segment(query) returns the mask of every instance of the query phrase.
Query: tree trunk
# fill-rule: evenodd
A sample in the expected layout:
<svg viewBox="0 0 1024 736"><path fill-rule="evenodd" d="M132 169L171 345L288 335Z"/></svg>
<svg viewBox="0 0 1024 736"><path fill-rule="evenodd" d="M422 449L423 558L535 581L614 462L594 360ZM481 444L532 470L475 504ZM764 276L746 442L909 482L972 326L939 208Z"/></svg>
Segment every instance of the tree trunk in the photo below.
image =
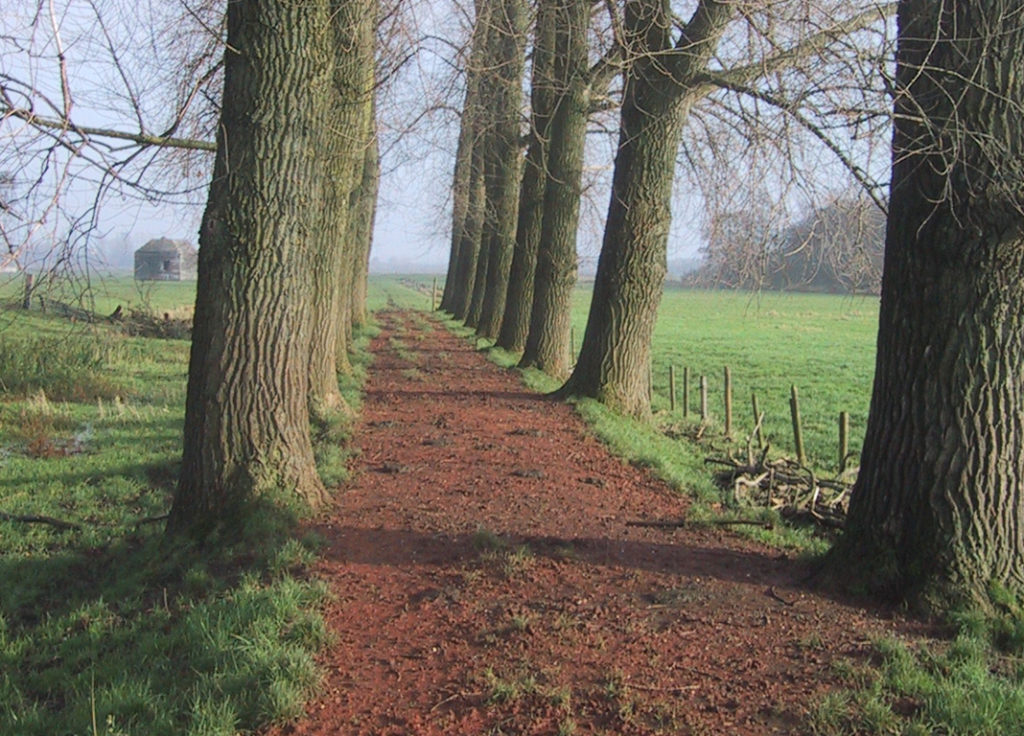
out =
<svg viewBox="0 0 1024 736"><path fill-rule="evenodd" d="M451 248L441 308L454 314L460 312L463 319L468 307L459 308L465 301L464 292L471 291L466 289L465 281L468 276L464 255L462 249L475 222L471 211L475 203L473 154L481 130L480 85L484 71L491 3L486 0L475 0L475 18L470 55L466 71L466 88L460 123L460 131L457 147L452 189L453 202Z"/></svg>
<svg viewBox="0 0 1024 736"><path fill-rule="evenodd" d="M493 206L487 197L487 189L485 184L486 168L483 166L480 184L481 200L479 207L481 216L479 236L469 247L471 252L475 252L473 272L469 279L471 286L471 291L464 323L467 327L476 328L479 324L482 311L486 287L490 253L487 225L488 219L493 219L492 210ZM481 146L480 153L482 159L489 139L484 137L485 145Z"/></svg>
<svg viewBox="0 0 1024 736"><path fill-rule="evenodd" d="M655 0L637 0L626 5L625 22L628 66L621 115L619 146L615 161L612 192L589 317L577 366L559 394L593 397L622 413L641 416L649 412L648 383L650 344L665 275L671 192L678 141L690 101L686 94L698 88L694 77L703 71L736 7L733 3L705 0L700 3L672 55L667 53L673 46L667 6Z"/></svg>
<svg viewBox="0 0 1024 736"><path fill-rule="evenodd" d="M310 408L316 417L324 417L338 411L349 411L338 389L338 374L351 372L347 352L350 336L351 297L357 253L349 228L352 215L351 196L360 178L365 148L367 120L373 84L373 49L376 11L373 0L343 0L332 3L332 21L335 58L332 106L329 114L321 156L328 173L322 210L324 221L320 231L321 246L310 276L314 296L312 341L310 359Z"/></svg>
<svg viewBox="0 0 1024 736"><path fill-rule="evenodd" d="M372 245L380 178L379 144L377 135L375 105L371 110L371 138L366 148L361 180L357 192L357 201L353 215L354 223L352 238L356 249L357 271L353 286L351 303L352 327L359 328L365 326L367 319L367 285L369 262Z"/></svg>
<svg viewBox="0 0 1024 736"><path fill-rule="evenodd" d="M505 309L496 345L512 352L521 352L525 346L530 323L538 248L540 243L543 214L544 188L547 172L547 150L550 133L549 125L553 100L553 84L557 0L539 0L538 5L532 59L531 86L531 122L529 143L520 185L515 244L509 278Z"/></svg>
<svg viewBox="0 0 1024 736"><path fill-rule="evenodd" d="M521 367L534 366L554 376L563 377L569 373L570 364L571 301L577 273L576 240L581 192L580 187L589 104L589 74L586 35L590 6L586 0L559 0L557 7L557 27L554 69L556 96L551 124L548 163L548 180L545 187L541 244L538 254L531 320Z"/></svg>
<svg viewBox="0 0 1024 736"><path fill-rule="evenodd" d="M256 497L291 497L316 505L326 498L316 471L310 439L307 407L311 315L307 280L317 242L324 183L321 155L333 64L328 2L247 1L228 4L224 93L214 174L200 233L199 278L189 370L182 469L168 524L168 533L202 533L236 518L241 507Z"/></svg>
<svg viewBox="0 0 1024 736"><path fill-rule="evenodd" d="M846 533L834 559L839 565L855 559L870 566L872 577L900 595L935 611L966 602L988 606L989 585L1024 593L1024 452L1024 395L1019 388L1024 369L1024 218L1024 123L1018 108L1024 96L1024 31L1017 2L939 4L918 0L900 2L893 168L874 387L859 479L852 495Z"/></svg>
<svg viewBox="0 0 1024 736"><path fill-rule="evenodd" d="M488 141L485 151L487 212L481 249L487 253L477 335L492 339L497 337L504 312L513 250L515 245L520 163L520 108L525 46L525 0L503 0L492 16L493 30L491 44L495 58L490 67L493 71L486 103L491 114ZM478 268L477 277L482 275Z"/></svg>
<svg viewBox="0 0 1024 736"><path fill-rule="evenodd" d="M475 287L477 264L483 227L485 201L483 177L483 150L480 141L474 141L471 157L469 196L467 207L467 217L458 251L458 266L456 275L453 311L453 317L468 322Z"/></svg>

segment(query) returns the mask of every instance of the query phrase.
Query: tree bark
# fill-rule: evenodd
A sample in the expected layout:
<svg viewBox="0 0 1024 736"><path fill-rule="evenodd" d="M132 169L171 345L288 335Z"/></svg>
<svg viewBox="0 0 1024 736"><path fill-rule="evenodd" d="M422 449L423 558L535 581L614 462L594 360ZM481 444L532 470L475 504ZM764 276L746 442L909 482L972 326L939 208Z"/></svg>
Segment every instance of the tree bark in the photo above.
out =
<svg viewBox="0 0 1024 736"><path fill-rule="evenodd" d="M471 157L470 180L466 224L462 231L461 241L459 245L453 309L453 316L468 323L471 305L476 283L476 276L483 226L485 201L483 177L483 150L479 141L474 141ZM479 135L479 126L475 132Z"/></svg>
<svg viewBox="0 0 1024 736"><path fill-rule="evenodd" d="M987 608L992 584L1024 594L1024 452L1024 395L1019 388L1024 369L1024 124L1019 107L1024 95L1024 34L1019 3L1002 0L976 4L902 0L898 10L899 26L891 198L886 243L875 380L859 478L852 495L846 533L833 558L837 564L869 564L872 578L899 596L936 611L967 602Z"/></svg>
<svg viewBox="0 0 1024 736"><path fill-rule="evenodd" d="M544 194L542 226L528 336L520 366L534 366L554 376L563 377L569 373L570 364L571 301L577 273L576 239L578 223L586 128L590 104L588 92L589 82L588 53L586 37L590 6L586 0L558 0L556 7L556 25L554 73L555 97L551 121L547 180Z"/></svg>
<svg viewBox="0 0 1024 736"><path fill-rule="evenodd" d="M547 152L550 133L549 127L553 101L553 83L557 0L539 0L535 25L531 77L531 121L528 147L521 179L515 240L504 313L496 345L512 352L521 352L525 346L530 323L538 249L540 241L543 216L544 188L547 175Z"/></svg>
<svg viewBox="0 0 1024 736"><path fill-rule="evenodd" d="M370 103L373 85L373 49L376 12L374 0L340 0L332 3L332 24L335 59L331 105L325 132L325 143L321 153L327 176L322 206L323 222L320 231L320 246L310 277L314 296L309 401L314 416L325 417L337 411L349 411L338 389L338 374L351 372L347 352L350 336L351 300L357 251L349 226L353 216L352 195L359 180L365 153Z"/></svg>
<svg viewBox="0 0 1024 736"><path fill-rule="evenodd" d="M460 123L460 131L457 147L452 189L453 202L451 248L441 308L463 319L468 310L466 292L472 292L472 286L467 287L466 280L470 277L468 263L470 254L464 253L463 248L476 224L476 187L479 182L477 167L481 165L478 160L474 163L474 151L479 141L481 127L480 86L485 64L489 24L488 18L492 3L487 0L475 0L475 18L470 55L466 71L466 88ZM473 272L475 277L475 257L479 247L478 242L472 254Z"/></svg>
<svg viewBox="0 0 1024 736"><path fill-rule="evenodd" d="M200 233L199 278L189 370L182 468L168 523L168 532L201 534L235 519L242 506L258 497L300 499L315 506L326 498L314 464L307 409L311 309L308 286L324 184L321 156L333 61L327 1L302 3L246 0L228 4L224 93L214 174Z"/></svg>
<svg viewBox="0 0 1024 736"><path fill-rule="evenodd" d="M371 122L370 139L366 148L361 180L356 191L357 195L354 213L354 227L352 237L356 250L357 270L353 286L351 304L351 314L352 326L357 329L367 325L367 285L370 255L372 247L380 179L379 141L377 136L375 106L371 110Z"/></svg>
<svg viewBox="0 0 1024 736"><path fill-rule="evenodd" d="M576 368L558 394L592 397L627 415L649 414L648 380L651 340L666 271L666 255L675 157L688 106L699 87L696 76L703 71L737 6L730 2L702 0L685 29L681 41L674 46L671 37L672 20L665 5L655 0L637 0L626 5L625 22L628 66L621 115L619 146L614 167L612 192L587 326Z"/></svg>
<svg viewBox="0 0 1024 736"><path fill-rule="evenodd" d="M487 204L483 236L480 260L487 268L477 270L477 278L483 277L477 335L492 339L497 338L505 306L513 250L515 245L520 163L520 112L525 46L525 0L503 0L492 16L493 30L491 44L493 59L485 104L490 113L487 144L485 148L485 181Z"/></svg>

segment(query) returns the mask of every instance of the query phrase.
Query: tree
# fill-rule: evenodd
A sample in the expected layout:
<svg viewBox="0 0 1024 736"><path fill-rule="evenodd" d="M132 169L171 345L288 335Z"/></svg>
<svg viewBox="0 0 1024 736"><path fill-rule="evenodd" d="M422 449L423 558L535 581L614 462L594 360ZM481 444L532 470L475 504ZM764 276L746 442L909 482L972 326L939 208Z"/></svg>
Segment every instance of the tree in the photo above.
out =
<svg viewBox="0 0 1024 736"><path fill-rule="evenodd" d="M483 133L485 126L481 100L491 27L490 18L493 3L486 0L477 0L475 7L470 53L465 72L465 93L460 120L460 129L452 184L453 207L452 233L448 273L441 305L458 319L465 320L469 314L474 290L484 215L484 184Z"/></svg>
<svg viewBox="0 0 1024 736"><path fill-rule="evenodd" d="M1019 388L1024 365L1024 152L1024 9L1016 2L957 3L901 0L898 13L899 45L897 60L890 214L887 229L875 380L860 474L852 496L846 531L836 560L858 559L900 595L938 610L960 603L988 605L991 585L1024 594L1024 395Z"/></svg>
<svg viewBox="0 0 1024 736"><path fill-rule="evenodd" d="M647 410L647 369L651 336L666 270L665 259L669 218L669 204L676 151L686 112L686 91L696 86L686 78L704 70L736 8L731 3L701 2L677 43L673 42L671 21L666 4L646 0L627 3L624 19L627 58L631 59L627 71L611 197L590 312L579 359L561 394L591 396L624 413L641 414Z"/></svg>
<svg viewBox="0 0 1024 736"><path fill-rule="evenodd" d="M102 210L110 195L176 208L177 215L198 204L196 180L207 181L213 160L214 98L220 87L221 20L224 10L211 0L192 2L187 15L171 3L128 7L128 3L57 0L46 3L23 3L0 14L0 33L4 46L0 72L0 169L16 173L11 190L0 211L0 247L36 270L49 270L51 275L83 275L91 260L90 248L104 220ZM174 43L163 42L168 29L173 27Z"/></svg>
<svg viewBox="0 0 1024 736"><path fill-rule="evenodd" d="M765 206L749 206L710 217L703 266L685 280L689 284L751 290L768 289L841 293L878 293L880 289L881 264L885 234L885 213L856 191L805 211L794 221L785 220L785 213L775 212L768 197L759 199Z"/></svg>
<svg viewBox="0 0 1024 736"><path fill-rule="evenodd" d="M569 368L570 310L577 269L576 237L579 214L586 128L591 106L591 91L597 81L604 78L610 56L605 58L592 70L588 67L587 29L591 7L586 0L556 0L554 11L554 54L546 180L543 192L543 208L540 238L531 301L529 327L520 366L534 366L556 376L566 376Z"/></svg>
<svg viewBox="0 0 1024 736"><path fill-rule="evenodd" d="M281 495L317 504L324 500L324 490L316 471L310 438L308 403L311 308L307 285L320 222L319 205L324 199L325 168L321 159L332 85L333 53L329 1L245 0L228 4L224 92L214 173L200 235L199 281L189 369L182 469L168 523L169 533L202 532L232 519L240 507L255 497Z"/></svg>
<svg viewBox="0 0 1024 736"><path fill-rule="evenodd" d="M367 282L380 179L380 154L376 123L376 108L373 104L370 114L370 139L365 149L365 155L359 185L353 192L353 214L354 220L351 239L355 248L356 270L351 296L351 321L353 328L364 327L367 321Z"/></svg>
<svg viewBox="0 0 1024 736"><path fill-rule="evenodd" d="M497 337L504 310L515 237L520 162L520 106L525 47L525 0L502 0L495 5L490 18L489 53L480 102L485 114L483 138L478 141L483 148L485 202L483 228L472 302L466 324L477 328L477 335L493 339Z"/></svg>
<svg viewBox="0 0 1024 736"><path fill-rule="evenodd" d="M357 271L356 261L362 258L361 248L356 246L354 231L355 212L353 195L360 183L370 135L373 90L374 40L376 4L373 0L342 0L334 3L332 10L333 46L335 55L330 109L327 116L320 165L327 168L323 203L319 206L324 219L318 231L319 243L310 272L313 301L313 324L310 354L310 407L315 416L322 417L347 409L338 388L337 373L350 371L347 348L351 322L351 297Z"/></svg>
<svg viewBox="0 0 1024 736"><path fill-rule="evenodd" d="M515 240L505 309L496 345L512 352L521 352L525 346L529 326L534 287L534 277L544 212L544 191L548 173L548 152L550 137L550 121L553 103L555 38L557 27L556 7L561 0L539 0L537 4L532 51L530 94L530 127L528 133L528 144L520 184Z"/></svg>
<svg viewBox="0 0 1024 736"><path fill-rule="evenodd" d="M626 77L611 197L589 316L577 366L559 394L593 397L624 413L641 416L649 411L647 382L651 339L664 278L674 164L681 133L691 109L700 101L723 89L786 109L798 109L797 104L756 85L776 74L785 88L796 73L784 74L798 63L824 54L833 43L846 48L845 39L856 31L881 21L880 10L855 8L848 14L824 22L820 7L779 36L750 43L760 58L727 68L719 67L724 42L736 44L744 32L726 33L734 19L749 20L747 38L756 39L760 27L775 33L786 24L773 22L786 4L747 4L712 0L701 0L687 23L672 18L668 4L651 0L627 2L624 20ZM790 40L796 31L806 32L794 43ZM683 26L677 39L672 36L676 25ZM799 113L788 113L801 120Z"/></svg>
<svg viewBox="0 0 1024 736"><path fill-rule="evenodd" d="M454 313L465 282L462 263L461 246L466 230L471 204L472 155L478 130L477 121L479 84L482 71L482 56L485 44L486 23L484 17L488 7L486 0L476 0L474 5L475 15L470 44L470 55L465 65L465 92L461 110L459 134L455 157L452 188L452 222L450 251L447 273L440 306L444 310Z"/></svg>

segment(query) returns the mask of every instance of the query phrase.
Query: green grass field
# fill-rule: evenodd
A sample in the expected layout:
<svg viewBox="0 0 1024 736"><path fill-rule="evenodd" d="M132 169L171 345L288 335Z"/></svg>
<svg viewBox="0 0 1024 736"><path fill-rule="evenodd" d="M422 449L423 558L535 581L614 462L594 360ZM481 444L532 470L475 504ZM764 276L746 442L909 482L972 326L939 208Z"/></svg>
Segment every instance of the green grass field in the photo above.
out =
<svg viewBox="0 0 1024 736"><path fill-rule="evenodd" d="M22 736L65 734L227 736L297 714L319 676L312 656L329 638L318 610L326 590L321 583L306 580L301 571L313 556L317 540L293 538L294 515L269 509L253 516L239 538L213 540L200 550L165 543L160 518L168 510L180 456L188 341L127 336L108 323L89 324L17 309L0 309L0 512L15 516L49 517L75 526L0 521L0 733ZM182 315L190 312L195 283L157 283L140 291L129 277L94 282L96 311L108 314L116 305ZM423 307L422 296L394 281L374 281L373 303ZM337 481L345 453L329 447L318 453L324 473ZM353 361L358 375L365 375L367 332ZM18 298L22 284L8 281L0 292L0 302ZM358 405L358 380L342 381L351 402Z"/></svg>
<svg viewBox="0 0 1024 736"><path fill-rule="evenodd" d="M690 367L690 419L699 418L699 376L708 376L710 421L720 429L724 419L723 370L728 365L733 379L733 436L740 444L754 427L750 393L756 392L764 419L763 430L775 454L795 455L789 405L790 385L798 386L807 460L821 470L835 472L838 464L838 414L843 411L850 413L850 452L859 453L867 418L873 372L878 310L877 298L828 295L685 290L668 288L663 298L653 340L654 396L652 406L662 424L682 419L683 368ZM583 286L577 290L572 319L578 348L585 326L591 291ZM669 416L669 365L677 367L677 415Z"/></svg>
<svg viewBox="0 0 1024 736"><path fill-rule="evenodd" d="M0 521L0 734L229 735L297 714L319 676L312 655L330 639L317 610L326 588L301 572L316 553L317 540L293 538L294 515L269 509L253 518L240 538L214 540L202 549L170 547L162 540L160 518L168 509L179 460L188 342L126 336L107 323L87 324L4 307L0 311L0 512L62 519L78 528ZM591 401L576 404L582 415L617 453L650 467L703 502L704 514L719 496L702 461L708 448L665 436L664 428L683 420L668 413L667 366L691 367L691 420L695 419L697 375L710 377L713 433L721 418L721 370L728 364L735 384L735 434L739 442L750 427L749 391L757 390L775 453L792 453L788 406L790 383L800 387L809 458L824 472L835 468L835 415L842 409L852 414L854 450L863 434L873 365L876 300L818 296L668 290L654 337L655 423L624 420ZM849 688L811 704L808 726L812 733L1016 733L1024 716L1024 618L1011 600L997 621L967 616L957 620L957 637L934 648L878 641L872 665L835 664ZM102 315L118 305L157 313L188 314L195 284L158 283L142 290L129 278L99 281L89 302ZM372 279L369 307L429 308L431 277ZM823 539L778 526L767 541L813 552L827 547ZM341 382L354 406L367 364L365 347L372 328L358 339L355 377ZM577 344L582 337L590 291L581 287L573 310ZM344 463L344 450L325 448L321 467L333 480ZM540 391L558 387L550 377L528 370L525 380ZM0 284L0 303L17 300L22 285L10 280ZM909 717L896 715L896 702L916 707ZM511 366L515 358L492 350L492 358Z"/></svg>

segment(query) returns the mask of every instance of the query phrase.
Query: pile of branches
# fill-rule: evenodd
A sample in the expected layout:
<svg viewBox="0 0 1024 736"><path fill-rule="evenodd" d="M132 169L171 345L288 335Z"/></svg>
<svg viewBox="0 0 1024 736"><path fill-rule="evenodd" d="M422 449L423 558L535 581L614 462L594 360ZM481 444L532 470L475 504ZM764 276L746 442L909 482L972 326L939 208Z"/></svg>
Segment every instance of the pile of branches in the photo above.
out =
<svg viewBox="0 0 1024 736"><path fill-rule="evenodd" d="M723 458L707 457L704 463L720 467L715 476L718 486L731 493L735 503L740 506L770 508L778 511L783 518L813 522L831 529L841 529L844 524L853 483L849 479L855 476L855 471L848 471L838 478L819 478L813 470L789 458L767 460L768 448L766 445L757 458L748 450L746 461L742 461L730 456Z"/></svg>
<svg viewBox="0 0 1024 736"><path fill-rule="evenodd" d="M106 319L113 323L120 324L124 333L128 335L164 339L191 339L192 319L172 316L169 312L159 316L148 310L139 310L133 309L123 310L119 305L116 310Z"/></svg>

